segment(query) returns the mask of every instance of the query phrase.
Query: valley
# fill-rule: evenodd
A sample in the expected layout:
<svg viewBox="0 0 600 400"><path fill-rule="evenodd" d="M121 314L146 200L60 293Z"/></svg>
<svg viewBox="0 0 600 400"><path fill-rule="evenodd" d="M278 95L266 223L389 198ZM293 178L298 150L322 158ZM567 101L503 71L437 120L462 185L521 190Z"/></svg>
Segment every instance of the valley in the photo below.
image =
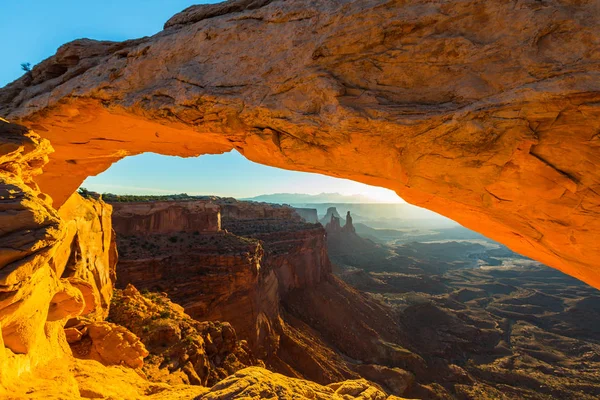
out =
<svg viewBox="0 0 600 400"><path fill-rule="evenodd" d="M457 225L450 227L442 220L431 219L425 224L409 220L389 228L372 228L364 222L379 205L353 205L362 208L366 217L340 216L336 207L328 205L319 223L307 222L303 216L318 214L318 206L308 214L306 205L298 212L292 206L251 202L211 196L183 200L132 202L124 200L113 204L113 221L119 252L116 286L140 298L139 290L181 305L191 320L231 326L233 340L242 340L217 360L229 359L227 367L218 366L205 349L202 363L185 368L181 350L164 350L150 356L144 367L151 381L207 385L251 366L326 385L350 379L366 379L388 394L419 399L477 399L481 398L534 399L592 399L599 395L600 376L596 371L599 366L600 298L596 289L517 254L503 246ZM148 332L124 319L120 321L152 348L157 339L146 339ZM181 343L198 334L181 333L170 346L181 349ZM166 326L181 326L181 322L166 320ZM208 373L197 365L211 365Z"/></svg>
<svg viewBox="0 0 600 400"><path fill-rule="evenodd" d="M350 231L328 232L329 254L338 276L347 283L373 297L391 309L396 323L403 332L409 333L403 345L423 357L430 369L431 376L456 398L573 399L592 399L598 396L600 349L600 293L595 289L575 279L515 253L503 246L461 227L452 228L427 226L419 236L414 229L407 233L401 230L362 228L373 240L365 239Z"/></svg>

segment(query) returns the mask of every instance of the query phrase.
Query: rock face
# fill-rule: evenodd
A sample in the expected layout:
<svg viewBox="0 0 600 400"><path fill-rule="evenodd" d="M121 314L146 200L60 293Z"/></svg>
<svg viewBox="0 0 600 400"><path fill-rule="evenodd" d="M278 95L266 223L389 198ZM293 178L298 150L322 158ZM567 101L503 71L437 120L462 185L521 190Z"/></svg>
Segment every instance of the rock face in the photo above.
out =
<svg viewBox="0 0 600 400"><path fill-rule="evenodd" d="M328 223L334 222L334 218L337 219L337 225L340 225L341 216L338 212L336 207L328 207L327 211L325 215L320 221L323 226L327 226Z"/></svg>
<svg viewBox="0 0 600 400"><path fill-rule="evenodd" d="M245 239L226 232L207 234L180 233L167 235L147 233L137 236L120 235L117 225L117 241L122 255L119 262L117 287L124 288L132 282L137 288L168 293L171 299L185 308L187 314L198 320L227 321L231 323L242 338L246 339L257 353L262 355L257 343L267 346L261 338L270 337L268 325L264 325L261 321L271 321L277 314L277 283L273 272L260 268L264 250L258 241Z"/></svg>
<svg viewBox="0 0 600 400"><path fill-rule="evenodd" d="M355 233L355 229L353 225L352 217L351 216L350 211L347 211L346 220L346 222L343 229L344 231L352 233Z"/></svg>
<svg viewBox="0 0 600 400"><path fill-rule="evenodd" d="M87 176L99 173L124 156L150 151L168 155L193 156L236 149L253 161L284 168L321 173L394 189L405 200L441 213L518 251L598 287L600 178L599 171L600 84L599 17L598 2L573 0L483 2L463 0L453 2L370 0L296 2L235 0L219 5L193 7L172 18L163 31L150 37L120 43L79 40L68 44L13 83L0 90L0 115L33 128L57 148L43 174L34 179L60 206ZM266 44L256 53L256 44Z"/></svg>
<svg viewBox="0 0 600 400"><path fill-rule="evenodd" d="M95 322L85 326L85 332L82 337L75 340L71 346L76 357L84 359L96 360L105 365L123 365L135 369L142 368L144 364L144 359L149 353L138 337L128 330L121 326L106 322Z"/></svg>
<svg viewBox="0 0 600 400"><path fill-rule="evenodd" d="M297 208L295 207L294 209L303 220L309 223L319 223L317 211L316 209L308 208Z"/></svg>
<svg viewBox="0 0 600 400"><path fill-rule="evenodd" d="M64 222L65 237L61 242L51 263L57 274L66 279L81 291L86 299L86 307L81 315L89 319L100 321L107 317L116 277L115 272L118 257L111 217L112 209L110 205L92 198L83 199L77 194L73 194L57 212Z"/></svg>
<svg viewBox="0 0 600 400"><path fill-rule="evenodd" d="M126 289L116 291L110 314L110 320L127 328L140 338L150 353L143 367L144 373L153 381L162 381L173 384L190 384L206 386L212 386L222 379L245 367L253 365L264 365L254 358L245 341L238 341L234 330L229 323L214 322L197 322L184 313L182 306L172 303L164 294L148 292L143 295L130 284Z"/></svg>
<svg viewBox="0 0 600 400"><path fill-rule="evenodd" d="M214 233L188 232L165 234L148 230L142 234L131 235L128 226L138 224L125 203L119 205L121 214L132 215L127 225L115 223L120 253L118 286L123 288L131 282L140 288L167 292L174 301L183 306L188 314L197 320L226 321L231 323L240 337L246 340L258 356L268 358L277 353L281 328L279 309L280 298L292 289L308 287L320 282L332 269L327 256L325 231L320 225L305 223L293 208L267 204L216 198L206 201L221 208L223 231ZM180 221L182 226L193 226L192 223ZM168 207L176 209L178 203L174 202ZM126 232L119 231L122 225ZM151 218L150 214L142 218Z"/></svg>
<svg viewBox="0 0 600 400"><path fill-rule="evenodd" d="M23 375L44 367L55 360L70 357L70 351L66 341L65 326L83 316L91 320L101 320L106 316L114 279L114 268L117 258L111 229L110 206L93 199L84 199L75 193L58 211L52 208L49 197L40 193L32 177L40 172L52 149L48 142L24 128L0 121L0 229L0 334L0 390L17 391Z"/></svg>
<svg viewBox="0 0 600 400"><path fill-rule="evenodd" d="M347 211L345 223L342 227L340 223L341 218L338 213L336 207L330 207L327 213L322 221L326 220L329 215L329 219L325 226L326 231L329 235L333 235L346 234L353 235L356 231L354 227L350 211Z"/></svg>
<svg viewBox="0 0 600 400"><path fill-rule="evenodd" d="M320 400L347 399L382 400L402 400L400 397L390 396L369 382L364 379L350 380L331 384L326 387L309 381L291 378L262 369L256 368L247 368L229 377L213 387L200 399L213 400L225 400L241 398L296 398L300 399L307 398Z"/></svg>
<svg viewBox="0 0 600 400"><path fill-rule="evenodd" d="M219 207L209 202L201 201L184 201L175 203L169 202L126 203L113 203L112 221L119 233L125 235L137 235L149 232L158 234L182 232L218 232L221 228L221 216Z"/></svg>

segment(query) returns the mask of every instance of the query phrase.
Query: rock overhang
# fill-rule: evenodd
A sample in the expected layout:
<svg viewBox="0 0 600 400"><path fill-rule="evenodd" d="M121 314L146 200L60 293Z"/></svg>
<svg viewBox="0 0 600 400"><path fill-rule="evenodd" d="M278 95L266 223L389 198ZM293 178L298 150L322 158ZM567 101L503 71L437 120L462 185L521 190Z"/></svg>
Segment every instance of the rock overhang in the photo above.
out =
<svg viewBox="0 0 600 400"><path fill-rule="evenodd" d="M19 80L0 90L0 115L28 126L50 141L55 149L43 174L34 178L44 192L52 196L58 208L87 176L98 174L125 156L149 151L168 155L193 156L237 150L253 161L278 167L325 174L390 188L409 202L443 214L522 253L599 287L600 175L598 171L600 119L600 14L595 3L569 1L484 3L472 1L446 2L413 1L406 3L379 0L322 2L233 1L211 8L190 8L170 21L165 30L152 37L120 43L80 40L66 45Z"/></svg>

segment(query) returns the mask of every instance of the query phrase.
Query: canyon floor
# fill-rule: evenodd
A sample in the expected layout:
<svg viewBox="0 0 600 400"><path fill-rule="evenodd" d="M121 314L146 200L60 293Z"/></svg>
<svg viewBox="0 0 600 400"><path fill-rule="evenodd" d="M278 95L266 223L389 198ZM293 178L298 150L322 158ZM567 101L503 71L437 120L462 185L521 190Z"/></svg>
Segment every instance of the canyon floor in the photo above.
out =
<svg viewBox="0 0 600 400"><path fill-rule="evenodd" d="M367 293L393 310L394 320L407 335L406 347L423 357L430 367L442 366L433 378L457 398L572 399L594 399L600 397L600 322L600 293L595 289L575 279L512 252L506 248L462 227L377 229L359 225L356 229L372 240L364 239L351 232L340 232L329 236L329 252L337 274L348 284ZM450 365L450 372L443 372Z"/></svg>

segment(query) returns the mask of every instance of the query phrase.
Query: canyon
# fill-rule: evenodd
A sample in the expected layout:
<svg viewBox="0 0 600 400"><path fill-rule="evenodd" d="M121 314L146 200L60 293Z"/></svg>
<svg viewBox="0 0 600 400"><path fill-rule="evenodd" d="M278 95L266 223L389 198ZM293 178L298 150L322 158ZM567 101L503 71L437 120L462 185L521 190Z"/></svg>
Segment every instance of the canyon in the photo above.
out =
<svg viewBox="0 0 600 400"><path fill-rule="evenodd" d="M332 273L325 229L312 218L307 224L293 208L267 206L218 198L195 203L107 204L98 197L74 193L86 177L100 173L123 157L148 152L189 157L237 150L250 160L277 167L325 174L392 189L409 202L436 211L521 253L599 288L600 120L600 6L597 1L570 0L482 2L472 1L317 0L309 2L231 0L221 4L193 6L176 15L154 36L120 42L83 39L71 42L0 91L0 397L11 398L229 398L281 394L327 399L352 397L382 399L404 396L442 398L454 390L492 390L484 381L505 383L516 376L498 374L496 368L463 368L453 359L439 361L445 343L417 343L432 331L398 324L398 314L415 318L452 314L452 318L435 323L451 336L468 335L483 353L504 351L511 338L501 318L527 320L514 326L521 350L546 361L558 357L528 343L532 334L545 335L546 344L565 342L529 326L540 315L525 311L523 301L493 299L463 284L438 285L441 297L399 309L353 288ZM543 307L553 303L556 315L594 315L578 288L566 304L520 292ZM396 275L345 276L374 294L399 283ZM595 363L595 347L578 341L580 362ZM587 370L575 391L589 390L595 375ZM166 349L147 336L144 327L160 330ZM356 232L337 224L332 230L353 238ZM457 295L472 301L465 309L453 302ZM538 362L525 366L539 372L547 365ZM130 306L110 307L115 296ZM354 238L354 243L375 252L369 244ZM525 386L533 382L522 374L518 377ZM486 285L486 277L475 277L476 284ZM555 389L542 389L542 394L557 395Z"/></svg>
<svg viewBox="0 0 600 400"><path fill-rule="evenodd" d="M143 291L164 292L196 320L229 322L240 338L247 341L249 348L271 371L328 385L349 379L367 378L391 394L436 398L445 391L427 385L426 371L428 367L420 357L402 346L406 335L390 317L391 311L345 284L334 275L328 254L326 230L321 224L306 222L295 208L261 203L243 202L227 198L212 197L172 203L115 203L114 227L120 252L117 287L129 286L133 283ZM189 223L182 213L179 220L161 218L161 215L174 215L179 208L202 210L211 209L213 204L219 207L214 218L221 221L221 230L214 232L184 232ZM150 217L156 221L162 220L168 226L182 228L178 233L164 234L165 228L158 224L142 233L130 231L136 220L146 221ZM351 217L347 216L344 228L337 226L338 232L353 233ZM148 207L155 210L155 216L146 214Z"/></svg>
<svg viewBox="0 0 600 400"><path fill-rule="evenodd" d="M599 395L598 352L600 298L596 289L511 251L505 247L459 227L448 229L441 221L438 229L429 224L419 230L369 229L371 239L362 238L350 229L341 230L338 223L327 225L328 251L337 275L345 282L381 303L402 332L407 332L400 343L423 358L432 381L443 386L452 398L483 399L491 398L540 399L594 399Z"/></svg>

